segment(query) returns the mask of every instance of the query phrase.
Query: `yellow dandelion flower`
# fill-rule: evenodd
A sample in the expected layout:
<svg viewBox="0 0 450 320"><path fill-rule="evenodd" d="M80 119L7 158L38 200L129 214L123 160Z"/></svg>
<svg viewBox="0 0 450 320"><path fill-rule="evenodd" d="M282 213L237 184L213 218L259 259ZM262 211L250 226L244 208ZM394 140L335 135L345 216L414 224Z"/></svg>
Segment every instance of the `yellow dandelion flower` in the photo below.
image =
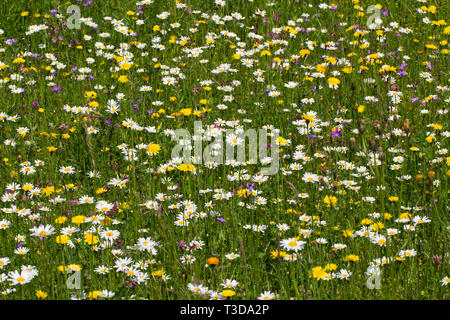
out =
<svg viewBox="0 0 450 320"><path fill-rule="evenodd" d="M103 291L92 291L88 293L88 297L91 299L97 299L102 292Z"/></svg>
<svg viewBox="0 0 450 320"><path fill-rule="evenodd" d="M324 279L325 277L329 276L325 269L320 266L318 266L313 268L312 267L311 273L312 277L313 277L318 280Z"/></svg>
<svg viewBox="0 0 450 320"><path fill-rule="evenodd" d="M180 164L178 167L179 170L182 171L194 171L196 169L194 165L192 164Z"/></svg>
<svg viewBox="0 0 450 320"><path fill-rule="evenodd" d="M324 202L327 206L328 207L335 206L337 202L337 197L333 196L326 196L323 201L324 201Z"/></svg>
<svg viewBox="0 0 450 320"><path fill-rule="evenodd" d="M125 83L129 81L128 77L126 76L128 75L121 75L118 79L119 82L121 83Z"/></svg>
<svg viewBox="0 0 450 320"><path fill-rule="evenodd" d="M345 262L346 261L356 262L360 260L359 257L359 256L352 254L349 255L344 258Z"/></svg>
<svg viewBox="0 0 450 320"><path fill-rule="evenodd" d="M56 240L55 238L56 243L61 244L65 244L69 242L70 238L69 236L65 235L60 235L56 237Z"/></svg>
<svg viewBox="0 0 450 320"><path fill-rule="evenodd" d="M71 220L71 222L75 224L80 225L87 219L87 217L83 215L76 215L78 216L74 216Z"/></svg>
<svg viewBox="0 0 450 320"><path fill-rule="evenodd" d="M150 155L154 155L158 154L161 149L161 147L157 144L149 144L147 148L147 151Z"/></svg>
<svg viewBox="0 0 450 320"><path fill-rule="evenodd" d="M231 290L223 290L221 294L223 295L221 296L227 297L231 297L235 295L235 291Z"/></svg>
<svg viewBox="0 0 450 320"><path fill-rule="evenodd" d="M89 244L89 245L98 243L98 237L88 232L87 232L84 237L84 241L88 244Z"/></svg>
<svg viewBox="0 0 450 320"><path fill-rule="evenodd" d="M326 271L333 271L337 269L339 267L335 264L327 264L324 269Z"/></svg>
<svg viewBox="0 0 450 320"><path fill-rule="evenodd" d="M55 187L53 186L48 186L46 187L45 187L41 190L44 195L48 197L49 196L55 191Z"/></svg>

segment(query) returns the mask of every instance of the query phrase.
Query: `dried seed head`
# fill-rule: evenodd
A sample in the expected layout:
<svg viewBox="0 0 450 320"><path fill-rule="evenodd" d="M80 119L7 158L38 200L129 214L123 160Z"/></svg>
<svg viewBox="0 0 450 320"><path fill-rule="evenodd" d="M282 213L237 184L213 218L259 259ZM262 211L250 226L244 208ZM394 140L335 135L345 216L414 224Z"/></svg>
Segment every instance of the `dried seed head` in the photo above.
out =
<svg viewBox="0 0 450 320"><path fill-rule="evenodd" d="M405 132L409 131L410 127L410 121L409 119L405 119L403 123L403 129Z"/></svg>
<svg viewBox="0 0 450 320"><path fill-rule="evenodd" d="M433 266L436 267L440 265L442 261L442 256L438 255L434 255L432 256L433 262Z"/></svg>
<svg viewBox="0 0 450 320"><path fill-rule="evenodd" d="M380 134L384 131L383 130L381 126L381 121L379 120L375 120L374 123L375 131L378 133L376 134L382 135Z"/></svg>
<svg viewBox="0 0 450 320"><path fill-rule="evenodd" d="M385 156L383 152L383 149L380 147L378 147L377 151L379 155L379 159L380 161L384 161L385 160Z"/></svg>
<svg viewBox="0 0 450 320"><path fill-rule="evenodd" d="M375 151L377 148L377 141L373 139L369 138L368 141L369 145L369 149L373 151Z"/></svg>
<svg viewBox="0 0 450 320"><path fill-rule="evenodd" d="M349 140L350 144L350 148L352 152L353 151L356 149L356 139L353 137L352 136Z"/></svg>
<svg viewBox="0 0 450 320"><path fill-rule="evenodd" d="M363 118L360 122L359 131L362 135L365 131L365 121Z"/></svg>

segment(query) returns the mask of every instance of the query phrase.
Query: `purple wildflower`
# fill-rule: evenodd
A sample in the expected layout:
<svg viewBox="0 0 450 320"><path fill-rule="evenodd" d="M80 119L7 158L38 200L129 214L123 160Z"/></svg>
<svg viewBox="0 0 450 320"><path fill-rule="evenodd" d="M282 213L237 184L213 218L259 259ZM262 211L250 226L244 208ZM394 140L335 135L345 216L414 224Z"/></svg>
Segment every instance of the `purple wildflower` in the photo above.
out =
<svg viewBox="0 0 450 320"><path fill-rule="evenodd" d="M330 132L332 135L332 139L339 138L341 138L341 135L342 131L343 130L339 129L340 128L336 126L334 130L330 131Z"/></svg>
<svg viewBox="0 0 450 320"><path fill-rule="evenodd" d="M255 185L256 184L247 184L246 182L246 185L247 189L252 190Z"/></svg>

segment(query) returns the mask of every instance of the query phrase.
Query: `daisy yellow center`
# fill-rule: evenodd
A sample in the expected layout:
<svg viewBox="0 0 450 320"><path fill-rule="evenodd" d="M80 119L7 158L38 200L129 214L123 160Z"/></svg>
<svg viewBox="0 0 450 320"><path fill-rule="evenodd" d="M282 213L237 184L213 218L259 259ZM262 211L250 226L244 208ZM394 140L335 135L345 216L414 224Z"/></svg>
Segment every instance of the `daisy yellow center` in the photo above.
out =
<svg viewBox="0 0 450 320"><path fill-rule="evenodd" d="M288 243L288 246L293 247L297 246L297 243L294 241L292 241Z"/></svg>

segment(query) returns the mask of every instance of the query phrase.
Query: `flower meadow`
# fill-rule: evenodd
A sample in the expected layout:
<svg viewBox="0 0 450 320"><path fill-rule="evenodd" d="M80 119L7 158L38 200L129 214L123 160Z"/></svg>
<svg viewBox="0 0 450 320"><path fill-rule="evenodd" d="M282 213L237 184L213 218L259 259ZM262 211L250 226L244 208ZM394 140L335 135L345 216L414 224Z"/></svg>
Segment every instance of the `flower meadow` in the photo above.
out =
<svg viewBox="0 0 450 320"><path fill-rule="evenodd" d="M358 299L449 299L449 229L448 202L450 171L448 113L449 93L449 6L439 0L346 0L330 2L294 0L267 1L257 0L133 0L42 1L6 0L0 4L0 299L132 299L259 300ZM259 159L221 159L226 144L219 142L225 131L235 132L223 142L246 149L246 140L238 135L248 129L265 130L268 142L258 146ZM187 159L173 154L177 146L192 152L200 142L203 155L214 156L216 160L201 161L196 154ZM271 175L263 174L261 169L278 160L278 170ZM175 132L181 128L191 132L190 138L178 139ZM194 122L201 121L201 129L194 133Z"/></svg>

